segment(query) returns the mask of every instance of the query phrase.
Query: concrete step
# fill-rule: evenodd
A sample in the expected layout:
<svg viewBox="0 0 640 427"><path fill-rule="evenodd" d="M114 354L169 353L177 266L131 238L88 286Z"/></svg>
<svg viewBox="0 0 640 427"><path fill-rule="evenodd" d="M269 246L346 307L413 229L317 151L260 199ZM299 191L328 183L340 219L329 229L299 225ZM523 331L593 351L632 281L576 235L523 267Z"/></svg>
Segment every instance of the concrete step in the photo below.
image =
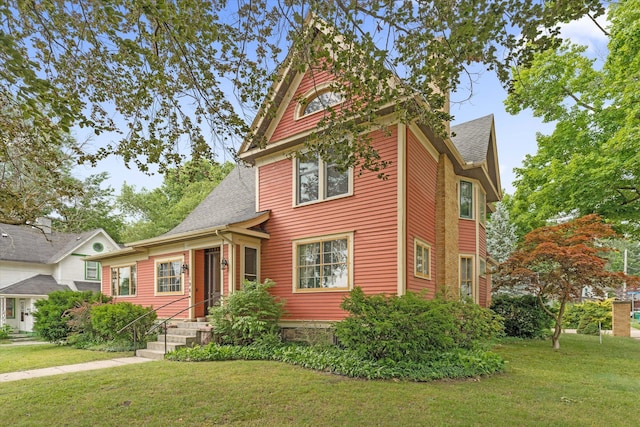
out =
<svg viewBox="0 0 640 427"><path fill-rule="evenodd" d="M202 327L208 326L208 322L182 321L177 321L175 322L169 322L169 329L177 328L182 329L198 329Z"/></svg>
<svg viewBox="0 0 640 427"><path fill-rule="evenodd" d="M159 360L163 360L165 355L164 350L160 351L158 350L142 349L138 349L136 352L136 356L145 358L150 359Z"/></svg>
<svg viewBox="0 0 640 427"><path fill-rule="evenodd" d="M196 338L195 334L191 336L166 334L166 337L163 333L163 335L158 335L157 342L165 343L165 338L167 343L177 343L189 346L194 344Z"/></svg>
<svg viewBox="0 0 640 427"><path fill-rule="evenodd" d="M167 331L167 335L178 336L182 336L195 337L197 333L198 329L196 328L168 328ZM164 336L164 331L158 331L158 337L163 336Z"/></svg>
<svg viewBox="0 0 640 427"><path fill-rule="evenodd" d="M165 347L167 352L176 350L178 348L185 347L185 344L181 343L175 343L167 342L166 344L166 348L164 342L154 341L156 342L148 342L147 345L147 349L151 350L155 350L164 352Z"/></svg>

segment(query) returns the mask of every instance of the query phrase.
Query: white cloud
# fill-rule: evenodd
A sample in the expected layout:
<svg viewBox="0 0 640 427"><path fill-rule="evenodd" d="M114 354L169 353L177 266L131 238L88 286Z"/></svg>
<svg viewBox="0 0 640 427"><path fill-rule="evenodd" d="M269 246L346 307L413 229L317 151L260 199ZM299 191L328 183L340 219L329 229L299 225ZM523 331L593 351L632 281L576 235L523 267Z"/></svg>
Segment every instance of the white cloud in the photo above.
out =
<svg viewBox="0 0 640 427"><path fill-rule="evenodd" d="M560 26L562 37L569 39L576 44L588 46L592 54L600 55L605 50L608 42L608 38L604 32L588 17L584 17L580 19ZM600 27L606 30L610 23L606 20L607 12L596 19Z"/></svg>

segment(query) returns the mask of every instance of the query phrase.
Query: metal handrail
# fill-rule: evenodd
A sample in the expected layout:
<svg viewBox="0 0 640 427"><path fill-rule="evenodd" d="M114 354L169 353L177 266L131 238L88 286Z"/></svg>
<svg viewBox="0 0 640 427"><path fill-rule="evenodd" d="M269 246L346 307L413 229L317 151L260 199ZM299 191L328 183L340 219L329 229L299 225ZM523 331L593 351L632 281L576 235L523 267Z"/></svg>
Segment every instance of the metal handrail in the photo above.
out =
<svg viewBox="0 0 640 427"><path fill-rule="evenodd" d="M192 308L221 297L219 296L214 296L189 306L175 313L161 322L152 326L149 330L144 333L144 337L149 334L162 325L164 325L170 320L174 318L178 315ZM149 315L163 308L190 297L190 295L182 298L174 300L168 303L154 309L142 315L130 322L118 331L117 334L119 334L139 321ZM137 349L137 331L135 327L133 329L133 338L134 356ZM166 338L167 334L167 327L165 326L164 329L164 352L167 353L167 342Z"/></svg>

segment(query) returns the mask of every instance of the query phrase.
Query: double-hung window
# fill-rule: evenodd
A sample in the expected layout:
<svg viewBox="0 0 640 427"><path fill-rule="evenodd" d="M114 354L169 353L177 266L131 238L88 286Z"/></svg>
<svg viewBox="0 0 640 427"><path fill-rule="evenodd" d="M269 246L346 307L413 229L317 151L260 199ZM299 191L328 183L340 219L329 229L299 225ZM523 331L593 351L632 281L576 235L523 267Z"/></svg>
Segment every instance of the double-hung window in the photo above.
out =
<svg viewBox="0 0 640 427"><path fill-rule="evenodd" d="M351 170L341 171L334 163L327 163L318 157L309 159L296 159L296 204L303 204L312 202L325 200L341 196L348 195L350 192Z"/></svg>
<svg viewBox="0 0 640 427"><path fill-rule="evenodd" d="M85 261L85 280L99 280L100 278L100 263L95 261Z"/></svg>
<svg viewBox="0 0 640 427"><path fill-rule="evenodd" d="M182 260L177 259L171 260L156 262L156 293L177 293L182 292L182 273L181 268L182 264Z"/></svg>
<svg viewBox="0 0 640 427"><path fill-rule="evenodd" d="M295 291L324 290L350 290L351 284L352 234L344 234L311 239L298 240L294 242L295 271Z"/></svg>
<svg viewBox="0 0 640 427"><path fill-rule="evenodd" d="M129 266L111 267L111 290L113 296L136 296L136 286L137 282L136 273L136 265L127 265Z"/></svg>
<svg viewBox="0 0 640 427"><path fill-rule="evenodd" d="M461 218L469 219L473 219L473 183L466 181L460 181L459 196L459 214Z"/></svg>
<svg viewBox="0 0 640 427"><path fill-rule="evenodd" d="M6 304L5 308L6 318L9 319L15 319L15 305L16 299L14 298L6 298Z"/></svg>
<svg viewBox="0 0 640 427"><path fill-rule="evenodd" d="M423 278L430 279L430 245L418 239L414 239L414 272L415 276Z"/></svg>
<svg viewBox="0 0 640 427"><path fill-rule="evenodd" d="M259 281L258 280L258 249L246 246L244 248L244 280L255 282Z"/></svg>
<svg viewBox="0 0 640 427"><path fill-rule="evenodd" d="M474 299L474 282L473 265L474 257L470 256L460 256L460 295L462 299L468 299L466 298Z"/></svg>

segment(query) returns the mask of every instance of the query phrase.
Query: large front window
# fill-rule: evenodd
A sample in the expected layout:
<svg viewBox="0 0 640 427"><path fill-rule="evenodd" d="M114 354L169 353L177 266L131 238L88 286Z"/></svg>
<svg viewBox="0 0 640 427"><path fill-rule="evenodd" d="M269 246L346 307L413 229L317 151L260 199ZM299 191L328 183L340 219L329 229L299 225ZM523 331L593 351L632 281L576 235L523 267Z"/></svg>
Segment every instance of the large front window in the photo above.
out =
<svg viewBox="0 0 640 427"><path fill-rule="evenodd" d="M302 291L307 290L350 290L350 283L351 235L341 235L315 239L306 239L294 243L296 262L296 277L295 284L296 290Z"/></svg>
<svg viewBox="0 0 640 427"><path fill-rule="evenodd" d="M111 278L112 296L132 296L136 295L136 268L134 264L129 266L115 267L111 268Z"/></svg>
<svg viewBox="0 0 640 427"><path fill-rule="evenodd" d="M182 263L181 260L172 260L168 261L158 262L156 265L156 273L157 293L178 293L182 291L181 270Z"/></svg>
<svg viewBox="0 0 640 427"><path fill-rule="evenodd" d="M350 190L350 170L342 171L334 164L324 162L322 159L317 158L313 159L297 159L296 164L296 199L297 204L301 204L328 199L349 194Z"/></svg>

